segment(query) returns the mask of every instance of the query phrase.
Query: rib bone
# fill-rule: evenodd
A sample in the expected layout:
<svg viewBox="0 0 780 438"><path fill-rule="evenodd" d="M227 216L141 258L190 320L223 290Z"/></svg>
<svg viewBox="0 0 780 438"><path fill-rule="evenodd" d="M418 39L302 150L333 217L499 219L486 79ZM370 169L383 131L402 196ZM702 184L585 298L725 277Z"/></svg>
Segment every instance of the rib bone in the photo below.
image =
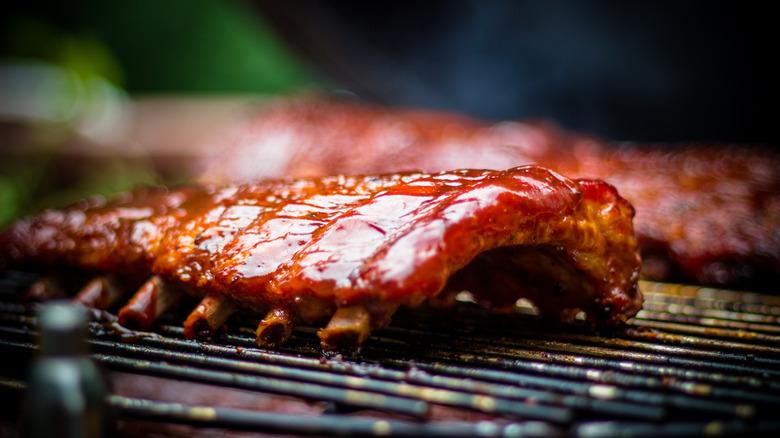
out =
<svg viewBox="0 0 780 438"><path fill-rule="evenodd" d="M123 285L118 277L109 274L97 277L85 285L71 301L75 304L80 304L89 307L99 309L108 309L117 303L121 298L127 294L128 288Z"/></svg>
<svg viewBox="0 0 780 438"><path fill-rule="evenodd" d="M204 339L209 337L214 334L217 329L221 327L232 314L239 310L239 306L223 295L210 294L206 296L190 314L184 324L184 330L185 336L189 339Z"/></svg>
<svg viewBox="0 0 780 438"><path fill-rule="evenodd" d="M398 307L398 303L388 303L370 302L364 305L357 305L339 308L335 313L325 328L318 332L323 351L358 350L372 330L387 326Z"/></svg>
<svg viewBox="0 0 780 438"><path fill-rule="evenodd" d="M343 307L338 309L333 316L325 328L317 332L324 350L332 350L336 347L343 349L355 349L359 347L368 336L371 330L371 316L368 310L362 305L355 305L357 306Z"/></svg>
<svg viewBox="0 0 780 438"><path fill-rule="evenodd" d="M262 346L274 346L279 345L286 341L291 335L292 331L296 324L288 309L279 307L272 309L260 323L256 331L256 336L258 344Z"/></svg>
<svg viewBox="0 0 780 438"><path fill-rule="evenodd" d="M145 330L151 327L155 320L160 315L175 302L182 297L183 293L180 289L166 282L158 276L154 275L142 285L128 303L118 313L120 325L129 326Z"/></svg>
<svg viewBox="0 0 780 438"><path fill-rule="evenodd" d="M53 299L62 298L66 296L66 289L63 285L61 279L55 275L47 275L34 282L24 293L20 298L24 301L45 301Z"/></svg>

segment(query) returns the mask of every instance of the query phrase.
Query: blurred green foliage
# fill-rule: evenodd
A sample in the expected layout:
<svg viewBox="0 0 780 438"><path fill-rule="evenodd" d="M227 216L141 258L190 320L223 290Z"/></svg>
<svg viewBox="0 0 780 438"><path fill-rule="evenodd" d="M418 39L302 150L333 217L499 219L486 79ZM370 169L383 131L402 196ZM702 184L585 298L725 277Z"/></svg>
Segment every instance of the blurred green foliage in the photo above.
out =
<svg viewBox="0 0 780 438"><path fill-rule="evenodd" d="M4 5L5 12L0 18L0 62L23 59L43 61L75 74L83 84L93 78L102 78L131 95L144 94L226 94L259 95L288 94L320 87L323 81L289 51L250 2L238 0L117 0L113 1L77 0L66 2L44 0ZM104 159L99 167L79 166L80 178L62 178L53 163L78 132L66 122L46 123L31 120L28 129L31 154L15 149L13 154L4 153L7 145L0 136L0 226L20 215L47 206L58 206L92 194L106 195L128 189L138 183L164 183L141 162Z"/></svg>
<svg viewBox="0 0 780 438"><path fill-rule="evenodd" d="M248 2L237 0L117 0L113 1L79 0L64 2L50 1L16 2L3 7L9 10L0 20L0 57L32 57L64 64L84 72L96 72L132 93L288 93L315 86L322 82L302 61L294 56L263 19L262 15Z"/></svg>

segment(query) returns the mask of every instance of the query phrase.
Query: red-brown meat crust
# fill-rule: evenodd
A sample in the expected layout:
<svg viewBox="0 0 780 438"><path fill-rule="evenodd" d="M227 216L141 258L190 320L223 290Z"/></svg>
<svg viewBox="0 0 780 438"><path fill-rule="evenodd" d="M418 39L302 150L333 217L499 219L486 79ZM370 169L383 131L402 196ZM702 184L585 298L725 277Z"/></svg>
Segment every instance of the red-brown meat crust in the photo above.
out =
<svg viewBox="0 0 780 438"><path fill-rule="evenodd" d="M269 106L268 110L219 148L219 152L207 165L203 181L231 182L286 176L381 173L414 170L433 172L461 168L501 169L536 163L571 177L601 179L613 184L636 209L635 228L644 257L643 277L654 280L687 281L723 287L773 287L780 270L780 154L770 150L733 145L676 144L672 145L610 144L588 136L566 132L551 124L532 122L487 123L453 114L395 109L344 102L310 99L300 99Z"/></svg>
<svg viewBox="0 0 780 438"><path fill-rule="evenodd" d="M591 321L614 323L636 314L642 302L637 283L640 261L632 227L633 208L608 184L588 180L574 181L540 167L530 166L501 171L463 170L435 174L405 173L372 176L311 178L222 187L191 186L170 190L155 188L139 190L108 203L95 199L61 210L52 210L17 222L0 235L0 253L9 265L36 263L45 267L61 265L146 277L154 273L196 295L225 294L245 306L259 309L294 308L301 302L315 302L334 308L356 305L395 304L415 305L447 289L460 290L454 273L476 259L498 257L504 265L483 284L468 285L478 300L500 307L526 296L534 300L545 315L569 320L577 310L584 310ZM500 285L512 285L513 291L495 289ZM524 270L529 274L514 275L514 271Z"/></svg>

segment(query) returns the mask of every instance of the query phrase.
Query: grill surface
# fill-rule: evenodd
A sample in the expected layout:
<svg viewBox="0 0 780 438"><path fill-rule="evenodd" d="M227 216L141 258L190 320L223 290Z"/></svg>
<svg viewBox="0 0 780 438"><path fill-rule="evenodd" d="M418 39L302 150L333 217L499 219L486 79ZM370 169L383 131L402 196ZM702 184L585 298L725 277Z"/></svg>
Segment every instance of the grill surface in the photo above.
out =
<svg viewBox="0 0 780 438"><path fill-rule="evenodd" d="M541 321L530 307L518 307L518 315L493 315L466 302L455 310L404 309L395 316L391 327L375 332L357 357L321 357L315 327L300 327L288 343L277 349L257 348L253 338L258 316L245 313L232 317L225 331L206 344L184 340L181 322L194 304L187 302L161 319L150 334L118 330L110 313L95 312L90 343L93 358L105 371L112 390L107 402L116 414L118 435L241 435L257 433L282 433L289 435L570 436L675 436L780 433L780 323L780 296L655 283L641 283L646 299L644 309L622 329L598 334L583 326L563 327ZM19 399L25 389L26 366L36 352L36 304L19 304L17 296L33 277L13 271L0 280L0 351L5 359L0 367L0 390L5 401ZM3 414L12 425L19 414L12 401Z"/></svg>

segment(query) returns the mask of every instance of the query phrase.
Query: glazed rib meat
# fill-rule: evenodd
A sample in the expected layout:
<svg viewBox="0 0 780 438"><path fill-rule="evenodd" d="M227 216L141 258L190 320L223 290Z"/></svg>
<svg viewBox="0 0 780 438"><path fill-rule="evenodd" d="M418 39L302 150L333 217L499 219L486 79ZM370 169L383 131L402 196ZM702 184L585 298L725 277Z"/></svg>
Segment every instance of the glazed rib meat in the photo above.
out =
<svg viewBox="0 0 780 438"><path fill-rule="evenodd" d="M569 322L581 310L593 324L614 324L634 315L642 305L637 283L640 260L632 226L633 208L608 184L591 180L571 180L541 167L529 166L500 171L464 170L430 174L416 172L354 177L341 176L270 181L247 185L189 186L176 189L146 188L105 203L95 199L21 220L0 234L0 263L8 266L73 267L103 275L78 295L88 305L101 293L111 291L110 284L141 285L119 313L121 323L147 328L183 291L203 299L184 324L187 336L196 337L212 333L238 308L245 307L266 313L256 332L260 344L282 343L296 324L314 322L333 315L320 334L324 349L358 348L372 329L385 326L398 306L416 306L434 296L440 303L466 288L477 301L497 309L513 307L521 296L534 302L542 315Z"/></svg>
<svg viewBox="0 0 780 438"><path fill-rule="evenodd" d="M504 169L519 165L538 164L572 177L601 179L615 185L637 210L635 228L644 260L642 276L648 280L687 281L699 284L772 290L780 269L780 154L770 149L737 145L609 143L590 136L567 132L553 124L534 121L489 123L454 114L381 107L350 102L310 99L301 99L275 103L219 148L215 157L210 157L202 180L222 183L285 176L311 176L344 173L355 174L417 170L431 172L470 167L475 168Z"/></svg>

